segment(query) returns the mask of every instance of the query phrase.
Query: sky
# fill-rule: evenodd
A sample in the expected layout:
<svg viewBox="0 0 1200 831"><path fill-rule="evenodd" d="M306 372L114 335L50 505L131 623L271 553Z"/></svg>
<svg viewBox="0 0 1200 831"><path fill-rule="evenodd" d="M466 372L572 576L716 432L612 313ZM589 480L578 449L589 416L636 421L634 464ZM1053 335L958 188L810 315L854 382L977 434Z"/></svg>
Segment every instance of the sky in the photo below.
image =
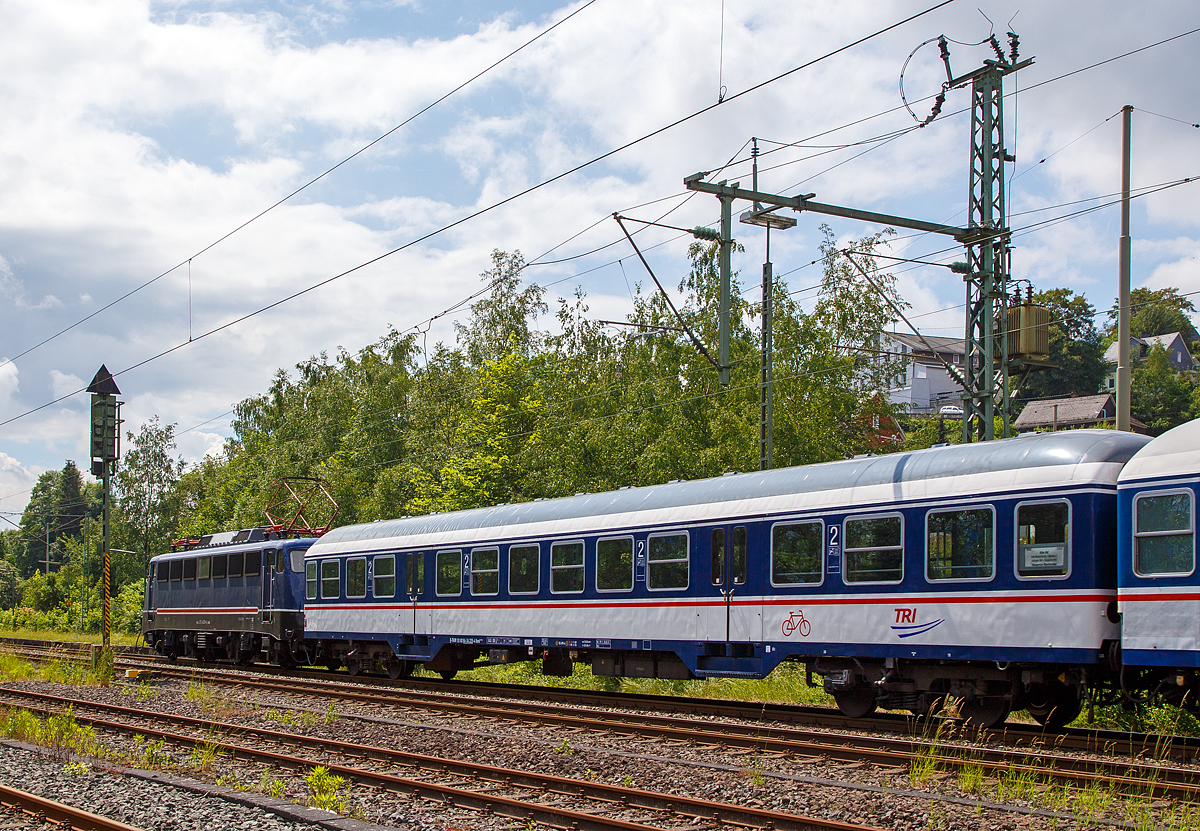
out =
<svg viewBox="0 0 1200 831"><path fill-rule="evenodd" d="M761 190L954 225L965 221L969 154L969 90L951 90L940 117L918 130L945 75L932 38L949 37L954 73L966 73L993 55L982 39L1015 30L1031 66L1005 78L1010 225L1014 229L1013 276L1042 288L1067 287L1107 310L1116 295L1122 105L1132 105L1132 184L1136 192L1200 174L1200 82L1193 68L1200 32L1094 67L1090 66L1200 27L1200 6L1190 0L1072 3L952 2L921 15L937 1L583 0L574 3L399 0L289 2L8 0L0 6L0 327L0 524L21 510L38 475L71 459L87 469L87 384L102 362L118 376L126 431L156 417L177 427L179 451L190 463L221 450L235 403L266 390L274 374L318 353L355 352L393 329L421 332L422 347L450 341L465 309L435 318L477 291L493 250L520 251L530 263L523 277L546 287L549 300L583 291L591 318L621 320L648 279L611 216L614 212L687 228L719 220L717 199L685 192L683 178L698 171L750 185L749 142L759 138ZM1151 192L1132 203L1133 285L1200 293L1199 181ZM814 301L822 221L844 242L882 227L802 213L795 228L771 235L773 268L806 307ZM915 323L927 334L962 337L964 285L948 268L899 263L893 270ZM678 285L689 239L666 228L644 227L637 238L664 284ZM736 226L745 251L734 259L747 299L756 300L765 242L762 228ZM899 231L889 245L896 257L947 261L963 257L947 239ZM294 196L290 194L357 152L355 156Z"/></svg>

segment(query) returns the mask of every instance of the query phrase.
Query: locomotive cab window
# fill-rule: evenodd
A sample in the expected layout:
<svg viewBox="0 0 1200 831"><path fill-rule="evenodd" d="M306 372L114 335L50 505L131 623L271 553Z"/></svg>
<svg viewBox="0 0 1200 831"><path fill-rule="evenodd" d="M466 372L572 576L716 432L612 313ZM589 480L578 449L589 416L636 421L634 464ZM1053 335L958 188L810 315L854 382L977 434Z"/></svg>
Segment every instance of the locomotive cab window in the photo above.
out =
<svg viewBox="0 0 1200 831"><path fill-rule="evenodd" d="M180 559L170 561L170 582L178 582L182 580L183 570L183 561Z"/></svg>
<svg viewBox="0 0 1200 831"><path fill-rule="evenodd" d="M1146 493L1136 497L1134 503L1134 569L1140 576L1190 575L1195 569L1195 548L1194 495L1189 489L1180 491Z"/></svg>
<svg viewBox="0 0 1200 831"><path fill-rule="evenodd" d="M801 584L817 585L823 582L824 523L819 521L776 524L772 530L771 584L777 586Z"/></svg>
<svg viewBox="0 0 1200 831"><path fill-rule="evenodd" d="M197 558L197 578L200 580L208 580L211 576L211 558L207 556L204 556Z"/></svg>
<svg viewBox="0 0 1200 831"><path fill-rule="evenodd" d="M316 561L310 561L305 565L306 583L306 600L317 600L318 592L318 565Z"/></svg>
<svg viewBox="0 0 1200 831"><path fill-rule="evenodd" d="M374 578L373 583L373 597L378 598L390 598L395 596L395 556L376 556L373 561Z"/></svg>
<svg viewBox="0 0 1200 831"><path fill-rule="evenodd" d="M1016 564L1017 576L1022 579L1049 578L1060 578L1068 575L1071 567L1070 536L1070 504L1065 501L1019 504L1016 511L1017 541L1017 557Z"/></svg>
<svg viewBox="0 0 1200 831"><path fill-rule="evenodd" d="M461 594L462 586L462 555L459 550L437 551L435 566L435 589L438 596L457 596Z"/></svg>
<svg viewBox="0 0 1200 831"><path fill-rule="evenodd" d="M598 591L630 591L633 586L633 537L622 537L620 538L601 539L597 542L596 571L596 587Z"/></svg>
<svg viewBox="0 0 1200 831"><path fill-rule="evenodd" d="M585 583L584 578L584 542L565 542L551 544L551 560L550 585L552 593L578 593L583 591Z"/></svg>
<svg viewBox="0 0 1200 831"><path fill-rule="evenodd" d="M338 599L340 595L340 560L322 560L321 565L321 599Z"/></svg>
<svg viewBox="0 0 1200 831"><path fill-rule="evenodd" d="M281 574L285 572L286 565L286 559L285 552L281 549L276 549L274 553L274 572Z"/></svg>
<svg viewBox="0 0 1200 831"><path fill-rule="evenodd" d="M531 545L516 545L510 546L508 554L508 582L510 594L537 594L540 588L539 582L540 548L537 544Z"/></svg>
<svg viewBox="0 0 1200 831"><path fill-rule="evenodd" d="M689 535L685 532L680 533L651 535L648 540L647 582L649 590L667 590L686 589L689 584Z"/></svg>
<svg viewBox="0 0 1200 831"><path fill-rule="evenodd" d="M994 529L994 514L990 507L931 511L926 516L926 576L929 581L991 580L995 572Z"/></svg>
<svg viewBox="0 0 1200 831"><path fill-rule="evenodd" d="M354 558L347 560L346 577L346 597L351 598L362 598L366 596L366 558Z"/></svg>
<svg viewBox="0 0 1200 831"><path fill-rule="evenodd" d="M473 595L497 595L499 583L499 550L495 548L473 549L471 561L471 590Z"/></svg>
<svg viewBox="0 0 1200 831"><path fill-rule="evenodd" d="M260 568L263 552L257 550L245 552L245 560L243 574L248 577L258 576L260 572Z"/></svg>
<svg viewBox="0 0 1200 831"><path fill-rule="evenodd" d="M291 570L295 573L301 573L306 571L305 560L304 562L305 550L300 548L293 548L290 553L290 558Z"/></svg>
<svg viewBox="0 0 1200 831"><path fill-rule="evenodd" d="M900 583L904 574L903 521L899 514L879 517L850 518L844 522L844 580L848 583Z"/></svg>

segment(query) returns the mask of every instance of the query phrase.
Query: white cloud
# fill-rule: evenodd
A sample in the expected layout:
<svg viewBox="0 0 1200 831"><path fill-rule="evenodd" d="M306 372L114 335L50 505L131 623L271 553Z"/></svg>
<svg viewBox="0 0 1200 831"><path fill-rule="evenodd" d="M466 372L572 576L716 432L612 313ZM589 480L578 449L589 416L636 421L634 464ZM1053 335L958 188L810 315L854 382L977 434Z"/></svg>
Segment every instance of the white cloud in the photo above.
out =
<svg viewBox="0 0 1200 831"><path fill-rule="evenodd" d="M57 399L74 393L82 389L86 386L80 377L72 374L62 372L58 370L51 370L50 375L52 396Z"/></svg>
<svg viewBox="0 0 1200 831"><path fill-rule="evenodd" d="M129 430L155 415L185 431L265 388L273 372L323 350L358 349L394 326L406 328L475 292L493 247L561 259L620 242L596 254L526 272L564 296L584 284L594 317L620 318L630 303L621 268L608 262L632 254L609 216L615 209L653 220L682 202L664 221L684 227L716 220L718 205L710 196L632 207L681 192L684 175L718 168L752 136L792 142L899 106L896 77L908 51L933 34L978 41L987 28L973 6L953 6L762 89L451 231L360 269L354 267L716 100L720 4L598 2L494 72L189 264L190 256L578 6L578 2L549 14L501 5L483 25L460 25L454 5L390 3L394 28L365 32L352 26L361 8L338 1L299 8L249 4L11 0L0 8L0 263L6 350L15 355L176 265L150 286L21 359L23 372L66 392L105 363L115 372L176 346L180 349L119 377ZM1119 185L1119 119L1102 123L1125 103L1168 115L1192 111L1198 84L1183 68L1194 45L1185 40L1020 95L1005 113L1019 159L1012 208L1023 211L1113 192ZM967 189L967 92L953 92L939 121L881 146L787 148L763 157L762 188L816 191L823 201L938 221L961 221ZM920 9L912 0L801 5L751 0L726 6L723 82L733 94ZM1083 18L1068 4L1041 4L1018 17L1024 52L1038 61L1006 89L1023 88L1197 25L1200 8L1180 0L1142 9L1104 0ZM1104 308L1115 291L1115 212L1111 209L1018 237L1013 272L1042 286L1067 285ZM1197 286L1194 193L1186 185L1135 203L1135 270L1149 284ZM0 428L0 448L28 466L59 467L65 453L86 453L77 406L48 409ZM1193 174L1197 133L1139 110L1135 115L1135 186ZM944 270L899 268L904 295L930 324L961 332L962 280ZM771 237L776 273L794 272L794 289L814 283L819 216L801 215L797 229ZM638 236L665 285L677 285L688 242L651 227ZM18 386L16 365L0 366L0 410L6 418L46 402L44 384ZM913 124L902 110L814 139L812 145L849 143ZM738 226L743 284L756 284L763 252L761 231ZM179 449L192 461L220 447L227 421L182 434ZM338 281L188 346L188 340L352 268ZM938 87L936 49L927 47L908 79L914 95ZM948 247L946 240L904 233L903 256L917 257ZM963 72L991 54L955 45L954 67ZM408 14L439 22L440 36L412 34ZM452 340L452 315L435 324L428 341ZM863 235L864 225L835 220L839 239ZM994 20L1009 20L1012 9L990 1L983 9ZM635 260L626 260L628 282L649 282ZM718 175L750 182L744 162Z"/></svg>

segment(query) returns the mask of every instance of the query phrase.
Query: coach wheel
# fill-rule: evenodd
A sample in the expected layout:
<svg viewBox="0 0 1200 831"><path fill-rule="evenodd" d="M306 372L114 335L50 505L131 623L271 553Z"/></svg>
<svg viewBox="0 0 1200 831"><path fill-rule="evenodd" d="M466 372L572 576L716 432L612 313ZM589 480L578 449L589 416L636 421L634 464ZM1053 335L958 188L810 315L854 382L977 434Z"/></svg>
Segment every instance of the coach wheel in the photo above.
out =
<svg viewBox="0 0 1200 831"><path fill-rule="evenodd" d="M1028 694L1027 710L1038 723L1050 730L1060 730L1079 716L1083 703L1071 688L1061 687L1035 686Z"/></svg>
<svg viewBox="0 0 1200 831"><path fill-rule="evenodd" d="M349 675L353 677L359 675L361 667L357 657L353 659L347 660L346 664Z"/></svg>
<svg viewBox="0 0 1200 831"><path fill-rule="evenodd" d="M968 728L979 729L989 729L1004 722L1007 718L1011 709L1011 702L1008 698L994 697L977 697L961 701L960 714L964 723Z"/></svg>
<svg viewBox="0 0 1200 831"><path fill-rule="evenodd" d="M452 669L450 670L444 670L439 672L440 677L444 680L447 681L454 679L457 674L457 670Z"/></svg>
<svg viewBox="0 0 1200 831"><path fill-rule="evenodd" d="M389 661L386 665L387 675L394 680L403 677L407 678L413 674L414 667L411 661Z"/></svg>
<svg viewBox="0 0 1200 831"><path fill-rule="evenodd" d="M863 687L847 691L834 693L835 701L839 710L846 716L850 718L862 718L871 714L876 710L877 697L876 690L870 687Z"/></svg>

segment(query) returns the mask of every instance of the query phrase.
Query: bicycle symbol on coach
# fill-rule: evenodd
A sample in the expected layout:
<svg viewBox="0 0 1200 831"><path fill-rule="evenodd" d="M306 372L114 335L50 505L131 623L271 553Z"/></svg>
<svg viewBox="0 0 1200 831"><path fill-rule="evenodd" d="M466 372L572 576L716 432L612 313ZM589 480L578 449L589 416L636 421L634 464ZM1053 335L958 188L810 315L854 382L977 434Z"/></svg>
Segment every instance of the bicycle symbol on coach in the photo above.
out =
<svg viewBox="0 0 1200 831"><path fill-rule="evenodd" d="M797 610L790 613L788 618L783 621L782 626L782 632L785 637L790 637L794 632L798 631L802 637L808 637L811 630L811 623L805 618L802 610Z"/></svg>

